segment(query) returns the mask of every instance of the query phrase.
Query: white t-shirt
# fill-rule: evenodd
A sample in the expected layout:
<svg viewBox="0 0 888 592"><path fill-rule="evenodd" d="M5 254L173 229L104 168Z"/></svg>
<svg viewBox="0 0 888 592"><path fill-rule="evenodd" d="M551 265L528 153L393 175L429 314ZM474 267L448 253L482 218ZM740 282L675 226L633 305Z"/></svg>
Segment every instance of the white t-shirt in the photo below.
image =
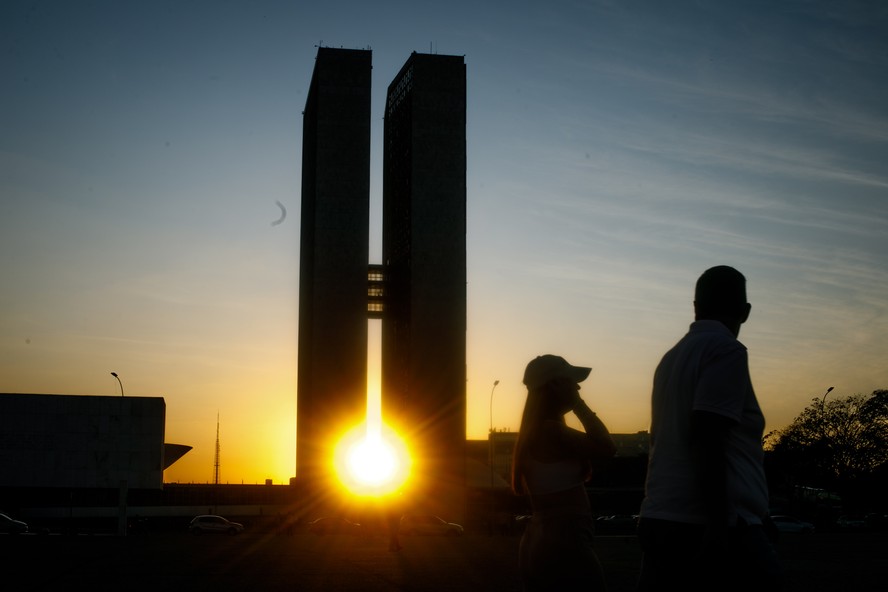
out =
<svg viewBox="0 0 888 592"><path fill-rule="evenodd" d="M717 321L704 320L692 323L689 331L662 359L655 372L652 399L651 444L644 498L640 512L642 517L698 524L706 523L704 504L694 480L690 449L690 423L692 411L701 410L725 416L737 422L729 432L727 443L727 484L730 512L726 518L732 525L739 516L748 524L760 524L768 511L768 491L763 465L762 437L764 428L764 419L752 387L748 369L747 351L726 326Z"/></svg>

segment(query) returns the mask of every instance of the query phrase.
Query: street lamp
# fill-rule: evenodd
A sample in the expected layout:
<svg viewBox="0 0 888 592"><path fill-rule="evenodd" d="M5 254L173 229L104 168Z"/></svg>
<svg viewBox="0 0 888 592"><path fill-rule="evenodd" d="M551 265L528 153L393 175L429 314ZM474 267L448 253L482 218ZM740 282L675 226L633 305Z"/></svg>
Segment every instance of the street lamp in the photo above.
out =
<svg viewBox="0 0 888 592"><path fill-rule="evenodd" d="M492 409L493 396L495 388L499 384L499 380L495 380L492 387L490 397L490 413L489 411L490 423L489 432L491 433L493 432Z"/></svg>
<svg viewBox="0 0 888 592"><path fill-rule="evenodd" d="M122 383L117 373L115 372L111 372L111 375L115 377L117 380L120 386L121 395L123 398L124 394Z"/></svg>
<svg viewBox="0 0 888 592"><path fill-rule="evenodd" d="M494 452L493 429L492 409L493 395L496 387L499 383L499 380L494 380L490 395L490 404L489 419L490 423L488 440L489 438L489 456L490 478L490 483L492 489L494 485L494 460L495 456Z"/></svg>
<svg viewBox="0 0 888 592"><path fill-rule="evenodd" d="M826 391L822 397L821 404L821 413L823 412L825 404L825 400L827 396L834 388L834 387L830 386Z"/></svg>

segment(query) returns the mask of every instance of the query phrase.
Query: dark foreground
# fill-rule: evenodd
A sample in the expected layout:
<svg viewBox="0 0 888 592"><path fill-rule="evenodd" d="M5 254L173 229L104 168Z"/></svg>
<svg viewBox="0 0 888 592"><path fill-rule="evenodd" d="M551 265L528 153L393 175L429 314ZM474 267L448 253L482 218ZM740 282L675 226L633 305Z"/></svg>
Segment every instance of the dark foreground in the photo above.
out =
<svg viewBox="0 0 888 592"><path fill-rule="evenodd" d="M0 556L3 560L0 588L11 590L128 590L297 591L303 592L322 591L520 591L516 562L519 537L467 534L461 537L402 537L403 550L388 552L388 538L381 536L358 537L347 535L318 536L307 533L283 534L245 532L236 536L161 532L123 537L91 535L0 535ZM885 590L888 583L888 533L827 533L792 537L785 534L778 548L789 578L788 592ZM600 536L599 552L612 592L632 591L641 554L634 536Z"/></svg>

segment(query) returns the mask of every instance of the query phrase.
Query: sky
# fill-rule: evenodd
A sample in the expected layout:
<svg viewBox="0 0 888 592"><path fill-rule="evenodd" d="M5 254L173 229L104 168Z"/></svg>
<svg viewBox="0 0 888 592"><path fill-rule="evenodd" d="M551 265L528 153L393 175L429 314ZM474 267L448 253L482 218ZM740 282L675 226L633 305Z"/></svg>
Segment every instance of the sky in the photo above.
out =
<svg viewBox="0 0 888 592"><path fill-rule="evenodd" d="M685 333L693 318L693 284L712 265L733 265L746 275L752 314L740 333L769 432L787 426L814 398L846 396L888 387L888 8L879 2L627 0L523 2L204 1L7 1L0 10L0 392L87 395L162 396L166 403L166 441L194 447L164 474L165 482L212 482L218 433L222 483L286 483L294 474L302 115L318 46L372 50L371 262L380 263L382 127L385 89L412 51L465 56L467 81L467 437L485 439L489 428L518 430L525 392L521 380L525 364L539 353L558 353L574 364L594 367L580 393L615 434L648 430L651 378L659 357Z"/></svg>

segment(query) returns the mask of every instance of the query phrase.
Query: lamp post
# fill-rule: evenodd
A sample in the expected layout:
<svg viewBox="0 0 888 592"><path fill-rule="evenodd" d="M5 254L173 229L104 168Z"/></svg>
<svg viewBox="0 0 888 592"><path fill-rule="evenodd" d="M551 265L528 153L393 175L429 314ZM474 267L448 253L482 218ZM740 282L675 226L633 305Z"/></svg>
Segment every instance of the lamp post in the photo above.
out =
<svg viewBox="0 0 888 592"><path fill-rule="evenodd" d="M127 496L127 483L126 479L122 479L119 483L118 502L119 500L118 519L118 536L126 536L127 530L127 508L126 504ZM122 383L117 373L112 371L110 374L118 381L121 393L122 398L124 394Z"/></svg>
<svg viewBox="0 0 888 592"><path fill-rule="evenodd" d="M493 395L496 387L499 383L499 380L495 380L492 387L490 397L490 412L489 410L490 423L489 432L491 433L493 432L492 409Z"/></svg>
<svg viewBox="0 0 888 592"><path fill-rule="evenodd" d="M830 386L826 391L822 397L821 402L821 415L823 412L825 404L825 400L827 396L834 388L834 387Z"/></svg>
<svg viewBox="0 0 888 592"><path fill-rule="evenodd" d="M120 386L121 395L122 397L124 396L124 392L121 380L116 372L111 372L111 375L114 376L117 380Z"/></svg>
<svg viewBox="0 0 888 592"><path fill-rule="evenodd" d="M492 409L493 395L496 387L499 383L499 380L494 380L490 395L490 401L489 420L490 424L488 437L489 441L489 456L490 478L490 485L492 489L494 485L494 460L495 456L494 452L493 429Z"/></svg>
<svg viewBox="0 0 888 592"><path fill-rule="evenodd" d="M828 394L835 388L831 386L826 390L821 399L821 403L819 415L819 427L821 442L824 445L828 447L828 439L830 438L829 429L824 411L825 411L825 401Z"/></svg>

